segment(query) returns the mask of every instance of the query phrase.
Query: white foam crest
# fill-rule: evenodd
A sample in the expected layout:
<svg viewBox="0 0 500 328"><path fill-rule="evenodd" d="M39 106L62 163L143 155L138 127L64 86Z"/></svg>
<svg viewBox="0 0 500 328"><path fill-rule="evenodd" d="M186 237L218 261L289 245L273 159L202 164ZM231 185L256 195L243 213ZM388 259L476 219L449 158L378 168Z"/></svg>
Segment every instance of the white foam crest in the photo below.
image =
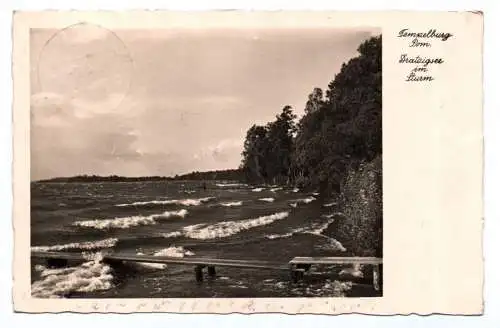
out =
<svg viewBox="0 0 500 328"><path fill-rule="evenodd" d="M289 205L294 208L295 208L299 205L295 202L294 203L290 203Z"/></svg>
<svg viewBox="0 0 500 328"><path fill-rule="evenodd" d="M219 187L234 187L247 186L247 184L237 183L216 183L215 185Z"/></svg>
<svg viewBox="0 0 500 328"><path fill-rule="evenodd" d="M313 196L317 196L321 193L317 192L313 192L312 194Z"/></svg>
<svg viewBox="0 0 500 328"><path fill-rule="evenodd" d="M342 269L339 273L339 276L346 276L358 278L363 278L364 275L361 269L361 265L358 263L354 264L353 263L352 267Z"/></svg>
<svg viewBox="0 0 500 328"><path fill-rule="evenodd" d="M182 232L178 231L173 231L175 232L164 233L161 235L165 238L169 238L178 237L183 235Z"/></svg>
<svg viewBox="0 0 500 328"><path fill-rule="evenodd" d="M148 205L152 204L161 205L173 205L194 206L198 206L204 203L214 199L216 197L204 197L206 198L190 199L185 199L163 200L155 200L151 201L137 202L126 204L122 204L114 205L118 207L139 206Z"/></svg>
<svg viewBox="0 0 500 328"><path fill-rule="evenodd" d="M94 249L109 248L113 247L118 242L118 238L110 238L102 240L94 241L78 242L66 244L49 246L35 246L31 247L31 251L61 251L71 249L94 250Z"/></svg>
<svg viewBox="0 0 500 328"><path fill-rule="evenodd" d="M312 202L317 199L316 198L311 196L303 199L298 199L297 202L299 203L303 203L307 204Z"/></svg>
<svg viewBox="0 0 500 328"><path fill-rule="evenodd" d="M264 190L264 188L255 188L250 191L254 192L260 192Z"/></svg>
<svg viewBox="0 0 500 328"><path fill-rule="evenodd" d="M258 200L262 201L267 202L274 202L275 199L273 198L261 198Z"/></svg>
<svg viewBox="0 0 500 328"><path fill-rule="evenodd" d="M295 193L299 192L299 188L295 188L291 191Z"/></svg>
<svg viewBox="0 0 500 328"><path fill-rule="evenodd" d="M48 269L42 266L36 267L40 273L41 279L32 283L31 288L32 297L43 298L58 298L63 297L72 292L91 292L101 290L107 290L113 287L112 283L113 277L111 273L112 271L110 266L102 264L99 257L95 260L89 261L75 267L64 268L60 269Z"/></svg>
<svg viewBox="0 0 500 328"><path fill-rule="evenodd" d="M275 192L283 190L283 188L281 187L276 187L278 188L274 188L270 189L271 192Z"/></svg>
<svg viewBox="0 0 500 328"><path fill-rule="evenodd" d="M290 214L287 212L280 212L271 215L263 216L257 218L235 221L225 221L210 225L200 225L190 226L183 228L186 237L194 239L214 239L226 237L236 234L242 231L256 227L270 224L278 220L285 219Z"/></svg>
<svg viewBox="0 0 500 328"><path fill-rule="evenodd" d="M323 238L327 241L326 245L319 246L318 248L330 250L332 250L344 252L346 251L346 249L340 242L333 238L322 234L312 233L312 232L310 233Z"/></svg>
<svg viewBox="0 0 500 328"><path fill-rule="evenodd" d="M322 224L319 223L313 224L312 228L311 233L318 234L322 234L328 227L328 226L334 222L334 219L329 219L328 221Z"/></svg>
<svg viewBox="0 0 500 328"><path fill-rule="evenodd" d="M330 202L332 203L323 204L324 207L331 207L336 205L338 203L334 202Z"/></svg>
<svg viewBox="0 0 500 328"><path fill-rule="evenodd" d="M296 228L287 233L281 234L276 234L266 235L265 238L270 239L287 238L291 237L295 234L299 234L301 233L306 234L310 234L319 236L323 238L332 239L322 234L334 220L330 220L324 223L315 223L310 227L302 227ZM340 250L342 248L339 242L340 246L337 245Z"/></svg>
<svg viewBox="0 0 500 328"><path fill-rule="evenodd" d="M221 206L228 207L241 206L243 202L241 201L237 201L233 202L226 202L220 203Z"/></svg>
<svg viewBox="0 0 500 328"><path fill-rule="evenodd" d="M158 251L153 254L155 256L177 257L191 256L195 255L195 253L191 251L186 249L182 246L176 247L177 246L173 246L166 248Z"/></svg>
<svg viewBox="0 0 500 328"><path fill-rule="evenodd" d="M151 225L156 224L158 220L165 219L173 217L177 217L184 218L188 214L188 210L182 209L178 211L166 211L161 214L155 214L147 216L139 216L123 217L111 219L78 221L73 224L73 225L81 227L100 229L109 229L113 228L122 229L128 228L136 226L147 225Z"/></svg>
<svg viewBox="0 0 500 328"><path fill-rule="evenodd" d="M191 256L196 254L188 250L181 246L180 247L172 246L167 248L156 251L152 256L157 256L174 257L181 258L185 256ZM159 263L150 263L144 262L146 263L134 263L137 265L144 268L153 269L165 269L167 266L167 264ZM138 251L137 255L145 255Z"/></svg>
<svg viewBox="0 0 500 328"><path fill-rule="evenodd" d="M140 206L146 205L150 205L154 204L159 205L170 204L170 200L153 200L151 201L142 201L130 203L117 204L114 206L119 207Z"/></svg>
<svg viewBox="0 0 500 328"><path fill-rule="evenodd" d="M291 237L293 234L291 231L290 233L282 234L274 234L266 235L265 238L268 239L272 240L276 239L285 238Z"/></svg>

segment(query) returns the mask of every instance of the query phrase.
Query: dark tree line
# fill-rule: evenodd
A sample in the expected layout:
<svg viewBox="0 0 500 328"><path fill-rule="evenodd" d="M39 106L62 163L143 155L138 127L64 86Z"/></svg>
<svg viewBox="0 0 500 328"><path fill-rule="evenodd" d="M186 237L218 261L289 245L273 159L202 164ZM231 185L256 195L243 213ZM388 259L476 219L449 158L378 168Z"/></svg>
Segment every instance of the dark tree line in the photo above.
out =
<svg viewBox="0 0 500 328"><path fill-rule="evenodd" d="M179 181L202 180L244 180L242 171L238 169L228 169L224 170L205 171L203 172L196 171L189 173L178 175L172 177L158 176L129 177L113 175L108 176L90 175L81 175L70 177L59 177L36 181L40 182L69 183L74 182L86 183L97 182L132 182L155 181Z"/></svg>
<svg viewBox="0 0 500 328"><path fill-rule="evenodd" d="M245 140L241 167L248 182L263 183L286 183L309 189L319 189L325 193L340 192L348 171L357 168L362 162L369 162L382 153L382 74L381 35L363 42L358 48L359 55L343 64L340 71L329 84L325 92L319 88L314 88L306 101L304 113L298 123L293 122L296 118L290 106L286 106L276 118L265 126L253 125L248 131Z"/></svg>

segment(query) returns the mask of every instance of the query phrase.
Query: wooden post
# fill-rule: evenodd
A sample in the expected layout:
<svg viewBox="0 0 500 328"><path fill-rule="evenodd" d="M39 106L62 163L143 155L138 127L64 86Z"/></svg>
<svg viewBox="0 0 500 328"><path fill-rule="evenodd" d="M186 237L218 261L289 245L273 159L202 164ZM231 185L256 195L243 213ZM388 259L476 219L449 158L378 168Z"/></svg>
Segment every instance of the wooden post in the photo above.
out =
<svg viewBox="0 0 500 328"><path fill-rule="evenodd" d="M380 291L384 292L383 291L383 263L378 265L379 269L379 283Z"/></svg>
<svg viewBox="0 0 500 328"><path fill-rule="evenodd" d="M200 265L196 265L194 269L195 273L195 277L197 282L202 282L203 280L203 273L202 268L203 270L203 266Z"/></svg>
<svg viewBox="0 0 500 328"><path fill-rule="evenodd" d="M297 283L298 281L298 277L296 269L295 271L295 266L294 264L290 264L290 276L292 283Z"/></svg>
<svg viewBox="0 0 500 328"><path fill-rule="evenodd" d="M379 266L378 264L374 264L373 267L373 285L374 289L378 291L381 289L380 282L380 273Z"/></svg>
<svg viewBox="0 0 500 328"><path fill-rule="evenodd" d="M207 268L208 274L211 278L215 278L216 276L216 271L214 266L208 266Z"/></svg>

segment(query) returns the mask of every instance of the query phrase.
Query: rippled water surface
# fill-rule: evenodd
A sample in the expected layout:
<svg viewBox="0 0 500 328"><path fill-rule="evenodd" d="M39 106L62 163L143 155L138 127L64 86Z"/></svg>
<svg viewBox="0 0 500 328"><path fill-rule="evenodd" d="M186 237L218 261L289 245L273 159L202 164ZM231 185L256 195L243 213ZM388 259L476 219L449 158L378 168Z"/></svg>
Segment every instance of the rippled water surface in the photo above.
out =
<svg viewBox="0 0 500 328"><path fill-rule="evenodd" d="M201 182L161 182L54 183L33 183L31 189L31 241L33 250L84 252L89 261L81 265L64 268L47 268L43 262L32 262L32 295L38 297L117 297L121 298L170 297L260 297L375 296L372 290L361 290L350 282L341 282L331 279L331 272L342 268L314 268L305 280L297 284L290 283L288 272L251 269L217 268L217 277L196 284L192 266L167 265L148 263L140 264L126 263L118 267L111 267L99 261L102 252L113 252L167 256L263 260L285 263L296 256L341 256L345 248L331 236L325 236L323 232L333 220L333 215L340 210L332 199L321 199L317 194L273 186L253 186L227 182L209 183L204 190Z"/></svg>

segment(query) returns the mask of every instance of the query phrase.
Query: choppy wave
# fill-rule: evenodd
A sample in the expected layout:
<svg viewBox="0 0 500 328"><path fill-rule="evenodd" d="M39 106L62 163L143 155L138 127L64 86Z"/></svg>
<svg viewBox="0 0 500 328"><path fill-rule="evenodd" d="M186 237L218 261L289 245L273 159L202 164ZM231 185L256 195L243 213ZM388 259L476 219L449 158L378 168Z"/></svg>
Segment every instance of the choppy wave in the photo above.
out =
<svg viewBox="0 0 500 328"><path fill-rule="evenodd" d="M185 256L191 256L196 254L188 250L181 246L180 247L172 246L155 252L154 251L153 256L176 257L181 258ZM167 266L167 264L159 263L149 263L134 263L134 265L149 269L165 269ZM141 252L137 252L137 255L145 255Z"/></svg>
<svg viewBox="0 0 500 328"><path fill-rule="evenodd" d="M34 282L31 286L31 292L33 297L42 298L59 298L67 296L73 292L83 292L85 293L102 290L107 290L113 287L112 283L113 279L112 271L111 267L101 262L103 256L96 256L95 258L78 266L58 269L49 269L39 264L36 268L40 275L40 280Z"/></svg>
<svg viewBox="0 0 500 328"><path fill-rule="evenodd" d="M347 268L343 268L339 273L339 276L345 276L357 278L362 278L364 275L361 269L361 265L358 263L354 264L353 263L352 267Z"/></svg>
<svg viewBox="0 0 500 328"><path fill-rule="evenodd" d="M194 239L213 239L227 237L248 229L256 227L270 224L278 220L285 219L290 214L287 212L281 212L270 215L262 216L254 219L250 219L234 221L225 221L203 227L199 225L193 226L184 227L185 236Z"/></svg>
<svg viewBox="0 0 500 328"><path fill-rule="evenodd" d="M310 234L317 235L321 237L330 239L331 238L322 234L328 227L335 220L331 219L325 222L318 222L314 223L310 226L306 227L299 227L292 230L283 234L271 234L266 236L267 239L272 239L287 238L291 237L295 234Z"/></svg>
<svg viewBox="0 0 500 328"><path fill-rule="evenodd" d="M114 228L123 229L132 227L136 226L147 225L151 225L156 224L158 220L160 220L175 217L184 218L188 214L188 210L182 209L178 211L166 211L160 214L155 214L147 216L137 216L123 217L111 219L78 221L73 224L76 226L89 228L102 229L109 229Z"/></svg>
<svg viewBox="0 0 500 328"><path fill-rule="evenodd" d="M316 288L312 287L305 287L301 286L297 287L291 289L291 293L298 296L321 297L345 297L347 292L351 290L353 284L349 281L345 282L334 280L327 279L322 285Z"/></svg>
<svg viewBox="0 0 500 328"><path fill-rule="evenodd" d="M325 239L326 243L318 245L316 248L326 250L332 250L344 252L346 251L346 248L339 241L334 238L321 234L315 233L311 233Z"/></svg>
<svg viewBox="0 0 500 328"><path fill-rule="evenodd" d="M298 199L294 200L294 203L302 203L307 204L312 202L316 200L316 198L311 196L303 199Z"/></svg>
<svg viewBox="0 0 500 328"><path fill-rule="evenodd" d="M118 204L114 206L121 207L137 206L154 205L173 205L194 206L198 206L206 202L213 200L216 197L203 197L205 198L189 199L159 200L145 201L122 204Z"/></svg>
<svg viewBox="0 0 500 328"><path fill-rule="evenodd" d="M216 183L215 185L218 187L236 187L247 186L247 184L237 183Z"/></svg>
<svg viewBox="0 0 500 328"><path fill-rule="evenodd" d="M316 201L316 198L311 196L312 197L306 197L308 198L298 200L298 202L304 203L308 204L306 203L310 203L314 201L315 199Z"/></svg>
<svg viewBox="0 0 500 328"><path fill-rule="evenodd" d="M264 190L264 188L255 188L250 191L254 192L260 192Z"/></svg>
<svg viewBox="0 0 500 328"><path fill-rule="evenodd" d="M322 223L316 223L311 226L311 231L309 232L316 234L322 234L329 226L331 224L334 222L334 219L330 219L326 222Z"/></svg>
<svg viewBox="0 0 500 328"><path fill-rule="evenodd" d="M297 207L299 203L307 204L312 202L313 201L317 199L314 197L308 197L303 199L299 199L293 200L290 204L289 202L289 206L295 208Z"/></svg>
<svg viewBox="0 0 500 328"><path fill-rule="evenodd" d="M274 202L275 199L273 198L261 198L258 200L262 201L267 202Z"/></svg>
<svg viewBox="0 0 500 328"><path fill-rule="evenodd" d="M241 201L237 201L233 202L226 202L220 203L221 206L228 207L241 206L243 202Z"/></svg>
<svg viewBox="0 0 500 328"><path fill-rule="evenodd" d="M291 237L293 234L293 232L289 232L291 233L281 234L271 234L266 236L266 238L271 240L275 239L286 238Z"/></svg>
<svg viewBox="0 0 500 328"><path fill-rule="evenodd" d="M118 242L118 238L109 238L102 240L94 241L78 242L66 244L49 246L35 246L31 247L31 251L60 251L74 249L88 250L92 250L106 248L110 248L114 246Z"/></svg>
<svg viewBox="0 0 500 328"><path fill-rule="evenodd" d="M182 236L193 239L214 239L227 237L255 227L267 225L279 220L287 218L290 212L279 212L274 214L263 216L257 218L234 221L224 221L213 224L207 224L203 223L184 227L181 231L166 233L162 235L166 238L168 238Z"/></svg>

